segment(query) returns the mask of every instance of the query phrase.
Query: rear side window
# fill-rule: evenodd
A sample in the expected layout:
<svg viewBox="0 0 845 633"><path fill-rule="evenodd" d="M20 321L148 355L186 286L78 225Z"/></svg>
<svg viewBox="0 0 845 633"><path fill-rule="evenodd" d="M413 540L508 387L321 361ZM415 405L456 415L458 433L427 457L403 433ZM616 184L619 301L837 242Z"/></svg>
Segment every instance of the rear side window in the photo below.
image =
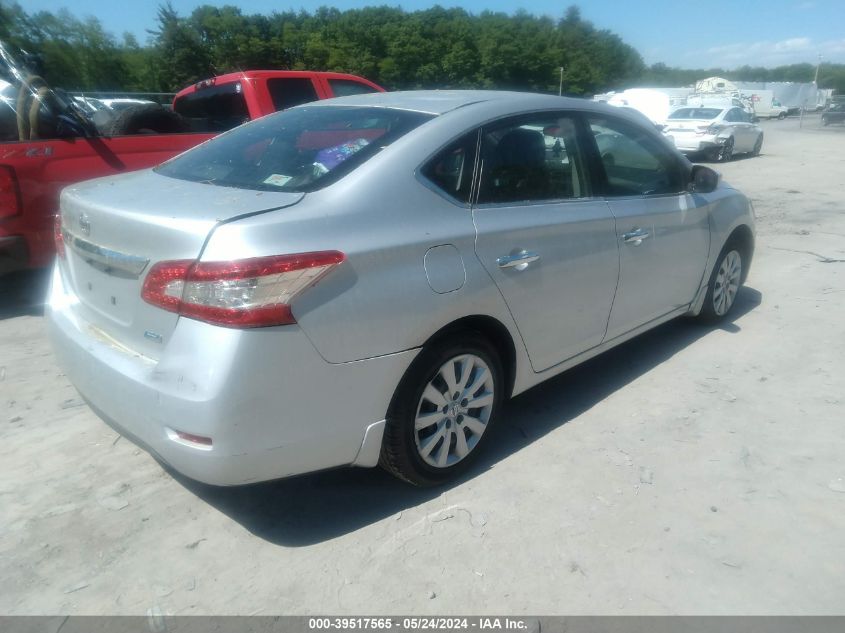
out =
<svg viewBox="0 0 845 633"><path fill-rule="evenodd" d="M668 118L671 119L683 119L706 120L714 119L721 113L721 109L715 108L681 108L671 113Z"/></svg>
<svg viewBox="0 0 845 633"><path fill-rule="evenodd" d="M725 121L730 122L739 122L743 121L743 117L741 111L735 108L731 108L727 113L724 118Z"/></svg>
<svg viewBox="0 0 845 633"><path fill-rule="evenodd" d="M462 202L468 202L470 198L472 185L474 162L478 136L478 132L476 131L449 145L426 164L421 171L422 175L438 188L450 196Z"/></svg>
<svg viewBox="0 0 845 633"><path fill-rule="evenodd" d="M174 104L174 110L185 119L191 131L198 132L220 132L229 130L249 120L249 113L240 82L233 82L199 89L195 91L177 99Z"/></svg>
<svg viewBox="0 0 845 633"><path fill-rule="evenodd" d="M284 110L301 104L315 101L319 98L312 82L310 78L278 78L267 80L267 88L273 102L275 110Z"/></svg>
<svg viewBox="0 0 845 633"><path fill-rule="evenodd" d="M376 89L361 82L344 79L329 79L328 82L335 97L339 97L379 92Z"/></svg>
<svg viewBox="0 0 845 633"><path fill-rule="evenodd" d="M534 202L560 200L586 197L590 195L589 186L574 119L570 116L552 113L512 119L483 130L481 150L482 164L478 203Z"/></svg>
<svg viewBox="0 0 845 633"><path fill-rule="evenodd" d="M244 189L305 192L317 190L343 177L394 141L431 118L429 114L383 108L306 106L269 115L213 139L159 166L156 172L179 179Z"/></svg>
<svg viewBox="0 0 845 633"><path fill-rule="evenodd" d="M606 176L607 184L607 195L616 196L632 196L676 193L683 190L683 179L681 166L662 141L636 125L610 117L590 117L589 122Z"/></svg>

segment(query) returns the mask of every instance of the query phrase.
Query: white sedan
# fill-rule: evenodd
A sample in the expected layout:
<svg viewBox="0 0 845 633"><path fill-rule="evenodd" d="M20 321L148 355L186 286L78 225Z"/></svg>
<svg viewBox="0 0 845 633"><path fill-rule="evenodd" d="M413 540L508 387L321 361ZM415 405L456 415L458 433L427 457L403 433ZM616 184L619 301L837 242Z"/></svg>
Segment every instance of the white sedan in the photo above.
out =
<svg viewBox="0 0 845 633"><path fill-rule="evenodd" d="M763 131L760 126L753 122L751 116L738 107L717 108L709 107L683 107L671 112L662 129L663 134L672 141L677 148L685 154L704 153L708 159L718 162L725 162L730 160L734 154L749 153L755 156L760 153L763 141Z"/></svg>

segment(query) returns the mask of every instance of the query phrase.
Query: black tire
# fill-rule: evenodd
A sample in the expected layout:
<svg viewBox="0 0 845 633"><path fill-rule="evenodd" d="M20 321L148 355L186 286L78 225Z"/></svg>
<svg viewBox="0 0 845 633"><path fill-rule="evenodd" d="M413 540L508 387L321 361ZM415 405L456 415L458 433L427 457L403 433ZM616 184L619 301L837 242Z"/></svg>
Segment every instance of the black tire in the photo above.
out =
<svg viewBox="0 0 845 633"><path fill-rule="evenodd" d="M715 149L714 155L715 161L721 163L728 162L732 159L734 146L735 142L733 137L729 137L723 145Z"/></svg>
<svg viewBox="0 0 845 633"><path fill-rule="evenodd" d="M454 478L466 470L477 457L488 437L501 406L505 387L501 360L497 351L487 338L472 330L460 330L423 349L406 372L399 384L389 407L379 463L386 470L398 478L417 486L433 486ZM466 455L451 465L436 467L426 462L423 456L424 447L419 446L415 421L426 403L422 394L431 383L438 383L441 368L452 360L467 354L475 356L485 363L492 378L493 398L487 421L482 432L476 436L459 414L452 420L451 415L436 408L429 414L442 419L430 426L419 430L420 434L430 431L432 449L427 455L439 454L448 441L447 456L458 443L457 433L464 434L464 446L476 440ZM466 381L475 380L481 367L477 366ZM469 416L472 411L481 418L480 409L471 409L464 411ZM441 434L445 425L445 436Z"/></svg>
<svg viewBox="0 0 845 633"><path fill-rule="evenodd" d="M828 126L829 124L829 122L827 118L826 117L822 117L821 121L823 126Z"/></svg>
<svg viewBox="0 0 845 633"><path fill-rule="evenodd" d="M723 248L715 264L709 280L703 307L699 315L699 319L704 322L713 323L722 320L730 313L734 306L743 281L744 275L743 267L746 263L743 258L742 251L735 241L730 241ZM717 308L717 301L713 301L718 291L719 282L720 272L724 263L732 253L739 257L739 267L736 273L736 289L727 308L723 311Z"/></svg>
<svg viewBox="0 0 845 633"><path fill-rule="evenodd" d="M759 156L762 148L763 141L764 135L761 133L756 142L754 147L752 151L752 156Z"/></svg>
<svg viewBox="0 0 845 633"><path fill-rule="evenodd" d="M144 105L133 106L120 111L108 123L104 132L106 136L114 136L144 134L166 134L187 132L188 128L186 123L180 115L157 104L142 104Z"/></svg>
<svg viewBox="0 0 845 633"><path fill-rule="evenodd" d="M782 120L786 118L786 113L782 112L778 114L778 120Z"/></svg>

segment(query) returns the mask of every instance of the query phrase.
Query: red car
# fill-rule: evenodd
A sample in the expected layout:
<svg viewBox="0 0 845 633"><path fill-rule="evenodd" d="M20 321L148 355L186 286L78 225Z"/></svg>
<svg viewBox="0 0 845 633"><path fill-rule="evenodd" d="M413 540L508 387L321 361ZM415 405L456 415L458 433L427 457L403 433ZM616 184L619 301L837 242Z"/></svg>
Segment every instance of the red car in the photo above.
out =
<svg viewBox="0 0 845 633"><path fill-rule="evenodd" d="M79 181L154 166L219 133L252 119L306 102L338 96L383 91L378 85L357 76L337 73L301 71L244 71L204 80L177 93L172 111L155 104L142 105L116 112L98 111L92 117L77 106L73 99L59 91L52 91L43 80L23 71L0 42L0 274L22 268L48 266L54 254L53 219L57 211L59 191L65 186Z"/></svg>

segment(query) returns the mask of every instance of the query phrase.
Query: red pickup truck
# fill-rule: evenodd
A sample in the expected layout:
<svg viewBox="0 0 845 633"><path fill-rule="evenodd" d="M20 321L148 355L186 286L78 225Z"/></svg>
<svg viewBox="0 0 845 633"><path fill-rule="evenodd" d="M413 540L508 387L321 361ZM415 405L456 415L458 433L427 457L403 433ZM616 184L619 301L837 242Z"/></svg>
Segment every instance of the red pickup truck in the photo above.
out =
<svg viewBox="0 0 845 633"><path fill-rule="evenodd" d="M295 71L248 71L224 75L202 81L179 92L174 99L172 111L152 104L114 113L97 113L92 117L60 91L52 91L42 80L22 71L0 42L0 274L22 268L44 267L50 263L54 252L53 220L57 210L59 192L66 185L83 180L153 166L223 131L272 112L315 100L384 90L361 77L338 73Z"/></svg>

